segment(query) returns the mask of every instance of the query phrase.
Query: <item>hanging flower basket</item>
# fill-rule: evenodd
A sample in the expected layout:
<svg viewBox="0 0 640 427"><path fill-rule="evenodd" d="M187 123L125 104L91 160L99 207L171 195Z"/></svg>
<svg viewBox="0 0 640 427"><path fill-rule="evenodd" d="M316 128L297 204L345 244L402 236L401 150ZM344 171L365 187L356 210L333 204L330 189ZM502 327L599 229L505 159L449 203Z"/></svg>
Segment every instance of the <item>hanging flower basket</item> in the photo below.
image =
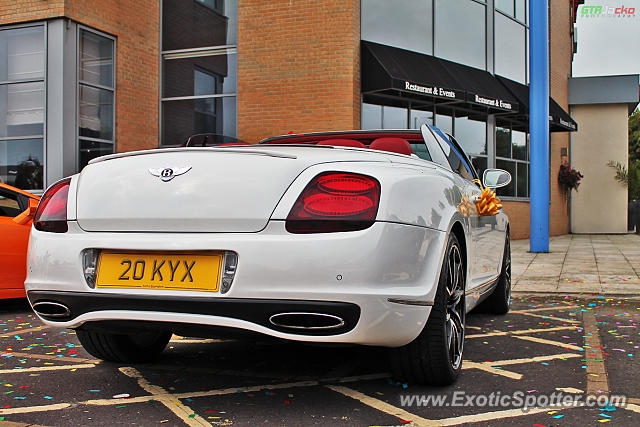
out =
<svg viewBox="0 0 640 427"><path fill-rule="evenodd" d="M569 164L562 164L559 171L558 178L558 182L564 193L568 195L571 190L577 190L584 176L577 170L572 168Z"/></svg>

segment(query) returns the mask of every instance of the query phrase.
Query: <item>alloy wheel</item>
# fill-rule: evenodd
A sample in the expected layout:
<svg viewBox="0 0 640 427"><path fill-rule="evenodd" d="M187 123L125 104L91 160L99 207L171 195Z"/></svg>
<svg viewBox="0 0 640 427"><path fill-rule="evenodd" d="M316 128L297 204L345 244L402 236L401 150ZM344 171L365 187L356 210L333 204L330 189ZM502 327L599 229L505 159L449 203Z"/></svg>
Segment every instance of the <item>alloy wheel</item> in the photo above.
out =
<svg viewBox="0 0 640 427"><path fill-rule="evenodd" d="M464 293L465 282L464 278L465 274L460 250L457 245L452 245L447 256L447 284L446 288L447 292L446 319L445 325L446 339L449 355L449 360L453 369L458 369L462 361L462 356L464 340L465 308L465 302Z"/></svg>
<svg viewBox="0 0 640 427"><path fill-rule="evenodd" d="M510 238L508 233L505 244L504 265L504 278L503 276L505 290L505 294L507 305L510 305L511 297L511 261Z"/></svg>

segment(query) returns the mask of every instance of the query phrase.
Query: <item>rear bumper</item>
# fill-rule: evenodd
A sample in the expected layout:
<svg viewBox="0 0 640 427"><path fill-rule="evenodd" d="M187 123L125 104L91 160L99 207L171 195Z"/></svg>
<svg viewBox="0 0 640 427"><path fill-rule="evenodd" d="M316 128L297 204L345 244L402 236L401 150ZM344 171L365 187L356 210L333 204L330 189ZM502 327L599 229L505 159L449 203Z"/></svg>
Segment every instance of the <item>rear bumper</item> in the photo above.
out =
<svg viewBox="0 0 640 427"><path fill-rule="evenodd" d="M52 302L63 305L69 309L69 315L62 317L50 317L40 313L41 317L51 322L72 322L79 317L98 311L133 311L151 313L174 313L224 317L253 323L277 331L307 335L333 335L348 332L354 328L360 316L360 307L354 304L342 302L254 299L186 297L134 296L118 294L100 294L89 292L32 291L27 294L31 305L46 302ZM296 331L273 324L269 320L274 314L293 313L315 313L334 316L343 320L344 325L337 328L325 329L300 329Z"/></svg>
<svg viewBox="0 0 640 427"><path fill-rule="evenodd" d="M260 233L128 233L86 232L71 220L68 232L63 234L40 232L32 228L28 256L28 272L25 286L32 305L37 299L64 298L72 313L68 318L43 318L46 324L75 329L91 322L132 321L209 326L242 329L285 339L314 342L349 343L396 347L412 341L424 327L431 310L430 304L434 299L446 237L444 232L417 226L380 222L365 230L351 232L299 235L287 233L283 221L272 221ZM226 294L193 291L90 288L85 281L82 269L82 252L88 248L140 251L195 251L228 250L238 253L237 271L232 286ZM268 316L278 304L286 304L283 311L319 312L345 318L344 328L318 333L286 331L268 323ZM391 301L409 301L405 305Z"/></svg>

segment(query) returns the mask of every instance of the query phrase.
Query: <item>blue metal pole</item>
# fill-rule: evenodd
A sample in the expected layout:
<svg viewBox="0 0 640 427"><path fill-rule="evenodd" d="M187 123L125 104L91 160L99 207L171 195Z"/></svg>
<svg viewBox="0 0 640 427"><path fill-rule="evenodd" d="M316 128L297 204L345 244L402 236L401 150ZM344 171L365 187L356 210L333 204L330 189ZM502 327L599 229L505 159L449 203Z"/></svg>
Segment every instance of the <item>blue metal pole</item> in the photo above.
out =
<svg viewBox="0 0 640 427"><path fill-rule="evenodd" d="M549 119L549 61L548 0L529 0L530 28L530 124L530 252L549 252L549 246Z"/></svg>

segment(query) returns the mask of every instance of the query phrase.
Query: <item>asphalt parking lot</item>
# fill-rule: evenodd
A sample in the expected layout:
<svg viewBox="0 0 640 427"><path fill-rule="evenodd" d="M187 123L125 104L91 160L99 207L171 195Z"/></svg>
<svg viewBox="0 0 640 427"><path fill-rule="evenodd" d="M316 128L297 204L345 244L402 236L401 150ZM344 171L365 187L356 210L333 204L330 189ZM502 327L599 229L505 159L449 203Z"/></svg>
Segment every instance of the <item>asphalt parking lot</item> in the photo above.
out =
<svg viewBox="0 0 640 427"><path fill-rule="evenodd" d="M640 387L636 384L640 371L638 360L640 301L609 297L578 298L558 297L516 298L511 314L501 317L473 313L468 317L464 370L457 384L442 389L396 383L389 377L385 349L354 347L321 347L288 343L226 341L174 337L161 359L153 364L127 366L97 361L83 350L72 331L44 327L24 302L0 302L0 426L5 422L45 425L345 425L380 426L403 425L545 426L596 425L640 425ZM611 403L600 408L581 405L587 396L626 395L626 405ZM583 400L577 406L561 407L552 405L553 395ZM523 411L517 404L517 396L540 406ZM492 404L491 392L495 400L507 395L515 404ZM426 399L445 399L439 403Z"/></svg>

